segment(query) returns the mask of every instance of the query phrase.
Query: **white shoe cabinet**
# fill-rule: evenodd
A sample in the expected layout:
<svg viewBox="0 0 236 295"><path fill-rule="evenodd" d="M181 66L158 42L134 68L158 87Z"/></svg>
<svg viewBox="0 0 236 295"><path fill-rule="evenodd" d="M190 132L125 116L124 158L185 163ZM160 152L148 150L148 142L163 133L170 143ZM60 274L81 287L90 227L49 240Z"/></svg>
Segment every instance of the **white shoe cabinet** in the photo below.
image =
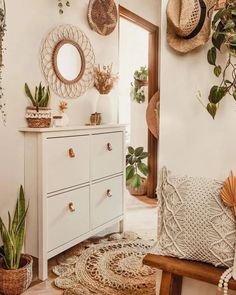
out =
<svg viewBox="0 0 236 295"><path fill-rule="evenodd" d="M21 130L25 137L25 182L24 186L26 198L30 201L27 223L27 228L25 248L25 252L39 259L39 279L46 280L48 273L48 259L119 222L122 230L124 214L125 160L125 126L117 125L108 125L106 126L35 129L27 128Z"/></svg>

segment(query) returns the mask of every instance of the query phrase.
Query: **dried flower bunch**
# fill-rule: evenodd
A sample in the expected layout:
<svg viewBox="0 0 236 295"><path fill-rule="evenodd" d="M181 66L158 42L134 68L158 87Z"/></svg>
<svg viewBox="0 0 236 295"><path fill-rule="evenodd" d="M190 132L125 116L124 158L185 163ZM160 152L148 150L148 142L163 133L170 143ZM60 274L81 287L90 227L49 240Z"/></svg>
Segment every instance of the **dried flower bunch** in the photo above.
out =
<svg viewBox="0 0 236 295"><path fill-rule="evenodd" d="M59 111L63 113L64 113L64 111L68 109L68 103L64 101L60 101L59 105L58 108L59 106Z"/></svg>
<svg viewBox="0 0 236 295"><path fill-rule="evenodd" d="M112 65L103 65L102 68L99 64L95 67L94 71L95 79L94 85L95 87L99 92L101 94L108 94L111 90L113 87L115 82L118 78L118 76L114 74L112 74Z"/></svg>

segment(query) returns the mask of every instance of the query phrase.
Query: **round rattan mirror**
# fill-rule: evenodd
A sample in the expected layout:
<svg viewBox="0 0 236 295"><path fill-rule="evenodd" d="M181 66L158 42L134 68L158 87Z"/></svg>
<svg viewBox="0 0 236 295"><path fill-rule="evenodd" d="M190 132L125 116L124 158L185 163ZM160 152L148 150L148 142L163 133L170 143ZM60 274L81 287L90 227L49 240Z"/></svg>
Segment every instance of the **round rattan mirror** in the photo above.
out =
<svg viewBox="0 0 236 295"><path fill-rule="evenodd" d="M94 82L94 73L93 75L95 59L93 49L90 42L83 32L78 29L77 27L69 25L62 25L53 29L48 35L43 44L41 52L41 63L43 72L46 79L54 93L63 98L77 98L86 92L86 90L93 86Z"/></svg>

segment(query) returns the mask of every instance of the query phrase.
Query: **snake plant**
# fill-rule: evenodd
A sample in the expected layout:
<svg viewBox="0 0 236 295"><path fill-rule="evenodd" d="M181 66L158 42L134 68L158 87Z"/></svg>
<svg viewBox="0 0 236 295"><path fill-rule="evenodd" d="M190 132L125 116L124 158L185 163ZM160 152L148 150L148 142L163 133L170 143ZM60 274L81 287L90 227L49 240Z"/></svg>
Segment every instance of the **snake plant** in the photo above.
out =
<svg viewBox="0 0 236 295"><path fill-rule="evenodd" d="M41 82L39 85L40 86L36 86L34 95L32 95L31 91L27 83L25 83L25 92L28 97L31 101L34 107L36 107L37 112L38 112L40 107L47 107L49 102L50 96L50 91L48 86L46 87L42 86Z"/></svg>
<svg viewBox="0 0 236 295"><path fill-rule="evenodd" d="M25 204L25 198L23 188L21 185L19 196L17 200L16 206L13 219L12 218L10 213L8 211L8 228L3 222L1 217L0 220L0 233L3 243L3 248L4 256L3 256L5 263L6 268L12 270L20 268L20 261L25 235L25 221L28 209Z"/></svg>

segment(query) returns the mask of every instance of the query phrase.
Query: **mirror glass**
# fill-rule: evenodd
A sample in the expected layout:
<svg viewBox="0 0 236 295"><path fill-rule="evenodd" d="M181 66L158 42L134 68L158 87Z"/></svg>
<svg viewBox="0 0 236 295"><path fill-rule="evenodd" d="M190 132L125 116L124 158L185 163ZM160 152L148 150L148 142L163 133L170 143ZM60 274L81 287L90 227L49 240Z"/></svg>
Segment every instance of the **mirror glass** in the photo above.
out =
<svg viewBox="0 0 236 295"><path fill-rule="evenodd" d="M57 67L60 74L63 78L69 81L72 81L78 77L81 71L82 67L82 59L79 51L73 44L67 43L63 45L62 45L58 51L57 58Z"/></svg>

